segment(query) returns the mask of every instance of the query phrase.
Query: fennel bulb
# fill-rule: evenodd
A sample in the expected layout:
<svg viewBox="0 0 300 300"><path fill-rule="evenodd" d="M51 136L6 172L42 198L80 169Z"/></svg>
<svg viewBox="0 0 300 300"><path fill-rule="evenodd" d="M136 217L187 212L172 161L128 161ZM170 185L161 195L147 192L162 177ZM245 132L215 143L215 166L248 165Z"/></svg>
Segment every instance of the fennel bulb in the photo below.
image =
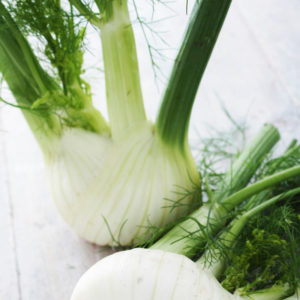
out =
<svg viewBox="0 0 300 300"><path fill-rule="evenodd" d="M77 284L71 297L71 300L112 300L116 299L131 300L214 300L234 300L243 299L238 296L231 294L225 290L210 272L207 272L185 256L160 250L140 249L140 248L116 253L101 260L89 269L81 278Z"/></svg>
<svg viewBox="0 0 300 300"><path fill-rule="evenodd" d="M198 184L200 180L196 166L191 155L184 155L180 152L169 148L155 133L155 127L148 122L129 131L127 136L120 140L115 141L108 137L78 129L66 130L62 136L54 142L56 144L46 154L48 171L55 202L60 212L64 218L78 234L91 242L101 245L119 243L123 245L128 245L132 243L134 238L142 234L149 222L157 226L164 226L185 212L192 199L188 197L182 197L182 191L186 190L192 190L194 184ZM170 200L178 201L178 205L170 212Z"/></svg>

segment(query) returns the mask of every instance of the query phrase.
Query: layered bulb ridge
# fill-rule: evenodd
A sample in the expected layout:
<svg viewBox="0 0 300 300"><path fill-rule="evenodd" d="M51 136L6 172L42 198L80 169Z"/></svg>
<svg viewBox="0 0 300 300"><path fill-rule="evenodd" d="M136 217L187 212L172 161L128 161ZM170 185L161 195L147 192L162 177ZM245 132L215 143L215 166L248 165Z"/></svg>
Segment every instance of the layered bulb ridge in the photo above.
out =
<svg viewBox="0 0 300 300"><path fill-rule="evenodd" d="M135 242L136 238L144 234L148 226L163 226L170 223L183 214L189 212L188 208L192 201L192 197L183 195L188 191L192 191L201 181L194 161L190 153L184 154L177 149L173 149L165 144L155 133L155 127L149 122L130 130L121 140L116 141L108 137L78 129L68 129L56 142L53 153L48 156L47 163L48 172L54 199L59 211L65 220L80 236L89 241L101 245L130 245Z"/></svg>

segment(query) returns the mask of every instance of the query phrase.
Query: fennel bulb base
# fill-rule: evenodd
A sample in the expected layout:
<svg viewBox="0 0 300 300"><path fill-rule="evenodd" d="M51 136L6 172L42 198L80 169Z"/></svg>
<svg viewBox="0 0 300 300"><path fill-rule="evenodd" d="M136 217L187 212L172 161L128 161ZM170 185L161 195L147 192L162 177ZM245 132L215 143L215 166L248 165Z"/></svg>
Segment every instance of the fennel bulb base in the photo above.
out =
<svg viewBox="0 0 300 300"><path fill-rule="evenodd" d="M56 205L66 222L83 238L98 245L131 245L137 238L145 233L148 225L161 227L168 224L189 211L189 206L193 200L192 197L182 195L188 191L192 191L195 186L200 184L200 179L195 163L189 151L182 152L164 144L162 140L156 135L154 126L148 122L133 128L121 139L116 141L108 137L78 129L69 129L57 140L53 151L48 155L47 162L51 187Z"/></svg>

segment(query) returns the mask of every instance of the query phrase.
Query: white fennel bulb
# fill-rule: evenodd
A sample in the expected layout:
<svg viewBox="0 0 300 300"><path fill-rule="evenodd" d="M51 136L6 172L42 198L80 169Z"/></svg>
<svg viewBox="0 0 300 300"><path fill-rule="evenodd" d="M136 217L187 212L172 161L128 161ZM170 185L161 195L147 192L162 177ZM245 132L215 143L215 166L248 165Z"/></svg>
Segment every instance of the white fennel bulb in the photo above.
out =
<svg viewBox="0 0 300 300"><path fill-rule="evenodd" d="M211 273L202 269L195 263L185 256L160 250L140 249L134 249L113 254L101 260L89 269L81 278L77 284L71 297L71 300L112 300L116 299L129 300L217 300L236 300L241 299L239 296L233 295L224 289Z"/></svg>
<svg viewBox="0 0 300 300"><path fill-rule="evenodd" d="M108 137L78 129L67 130L59 139L55 140L55 146L52 151L47 154L47 163L51 185L55 202L62 216L80 236L91 242L101 245L112 244L117 241L124 246L132 243L135 238L143 233L147 225L164 226L185 212L191 200L191 197L183 197L182 193L188 190L192 190L194 184L198 184L200 180L196 166L190 154L185 154L164 144L162 140L156 135L154 126L148 122L138 127L132 128L124 138L116 141ZM171 201L181 201L176 207L170 211Z"/></svg>

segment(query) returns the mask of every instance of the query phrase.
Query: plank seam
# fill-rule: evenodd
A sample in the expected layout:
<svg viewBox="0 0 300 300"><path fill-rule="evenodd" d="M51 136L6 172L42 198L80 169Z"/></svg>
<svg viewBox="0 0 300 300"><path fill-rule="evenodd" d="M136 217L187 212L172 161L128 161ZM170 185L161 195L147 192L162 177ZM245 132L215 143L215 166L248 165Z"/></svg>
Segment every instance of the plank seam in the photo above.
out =
<svg viewBox="0 0 300 300"><path fill-rule="evenodd" d="M7 187L9 210L10 219L12 234L12 247L14 260L15 268L17 282L17 286L18 300L22 300L22 290L20 280L20 269L18 257L17 252L17 242L15 229L14 214L14 207L11 194L9 179L8 165L7 154L5 144L6 143L2 140L1 142L2 146L2 153L4 160L3 166L5 171L5 178L6 176L5 184ZM0 125L2 125L1 118L0 119Z"/></svg>

